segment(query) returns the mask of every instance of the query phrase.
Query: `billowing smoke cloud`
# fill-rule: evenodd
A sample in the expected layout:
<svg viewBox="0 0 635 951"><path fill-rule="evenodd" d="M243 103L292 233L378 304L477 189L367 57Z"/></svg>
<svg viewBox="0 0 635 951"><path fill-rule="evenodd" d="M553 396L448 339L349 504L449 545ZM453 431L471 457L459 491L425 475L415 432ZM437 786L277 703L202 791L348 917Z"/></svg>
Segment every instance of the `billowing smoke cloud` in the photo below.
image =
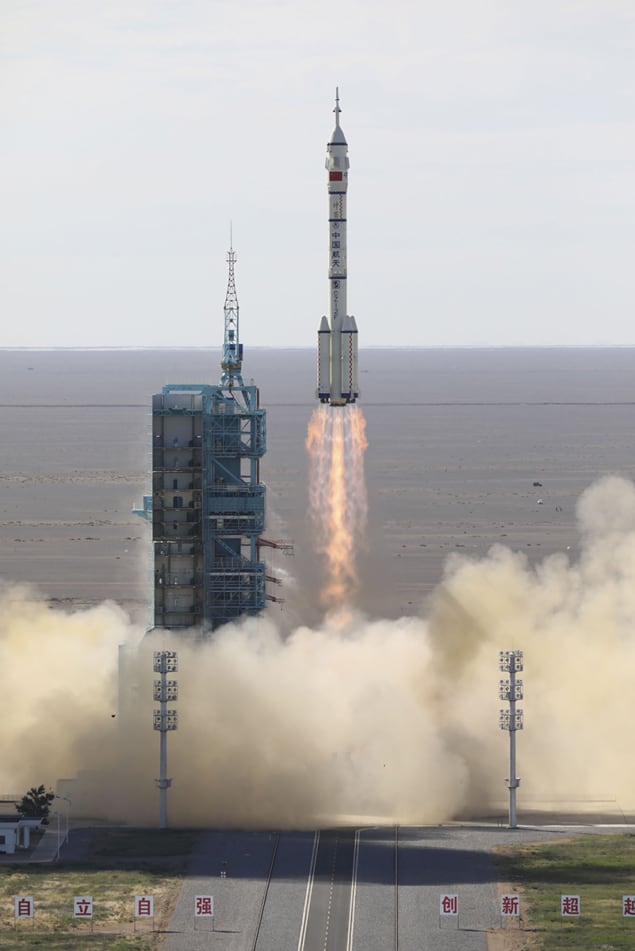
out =
<svg viewBox="0 0 635 951"><path fill-rule="evenodd" d="M132 643L143 635L132 627L125 613L110 602L93 609L74 613L49 609L46 603L31 587L4 584L0 584L0 668L2 672L3 714L0 720L0 790L5 793L24 792L27 787L42 782L53 785L58 777L74 776L78 769L97 769L116 753L114 717L117 705L117 647L124 639Z"/></svg>
<svg viewBox="0 0 635 951"><path fill-rule="evenodd" d="M269 617L224 627L208 644L161 636L143 637L113 604L69 615L32 601L32 592L7 587L1 592L0 638L5 704L0 729L2 789L16 793L33 784L81 774L72 802L84 812L140 822L157 822L158 735L152 731L152 650L169 647L179 651L179 730L168 737L170 823L212 825L309 826L355 815L413 822L437 821L506 800L507 736L498 729L498 650L519 648L525 651L525 730L518 738L519 806L604 798L624 808L632 806L635 772L630 751L632 675L635 663L635 485L621 478L607 478L590 487L578 501L582 553L576 563L556 554L532 569L523 556L497 545L483 561L451 558L427 617L384 621L349 615L344 626L334 618L316 630L300 627L285 636ZM118 644L124 643L119 702L117 707Z"/></svg>

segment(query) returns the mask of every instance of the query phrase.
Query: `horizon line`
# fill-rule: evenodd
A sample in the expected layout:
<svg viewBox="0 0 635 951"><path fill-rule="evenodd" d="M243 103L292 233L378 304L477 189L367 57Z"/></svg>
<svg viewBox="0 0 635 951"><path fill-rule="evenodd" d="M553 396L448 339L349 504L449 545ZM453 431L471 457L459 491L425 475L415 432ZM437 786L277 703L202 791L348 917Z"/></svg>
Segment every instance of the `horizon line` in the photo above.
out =
<svg viewBox="0 0 635 951"><path fill-rule="evenodd" d="M448 350L584 350L635 349L635 343L618 344L614 343L596 343L592 344L444 344L412 345L408 346L384 344L372 344L360 348L360 352L366 350L413 351ZM27 345L0 346L0 352L114 352L159 351L163 352L186 351L222 352L222 346L202 346L193 344L188 346L159 345L155 346L141 345L88 345L66 346ZM314 346L295 346L249 345L249 351L314 351Z"/></svg>

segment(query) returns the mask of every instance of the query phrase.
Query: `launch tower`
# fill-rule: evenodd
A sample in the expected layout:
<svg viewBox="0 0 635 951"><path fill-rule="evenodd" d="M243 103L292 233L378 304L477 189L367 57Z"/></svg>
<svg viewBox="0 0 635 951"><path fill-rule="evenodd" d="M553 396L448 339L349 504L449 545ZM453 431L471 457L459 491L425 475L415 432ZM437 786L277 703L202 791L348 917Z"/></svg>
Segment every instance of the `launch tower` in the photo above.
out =
<svg viewBox="0 0 635 951"><path fill-rule="evenodd" d="M236 256L231 241L227 259L229 274L224 313L224 338L219 385L170 384L152 398L152 497L144 502L145 515L152 520L154 564L154 627L175 630L195 627L209 632L245 614L254 615L263 610L266 600L265 563L259 560L259 542L265 519L265 486L260 481L260 460L266 450L266 411L259 406L259 391L255 385L245 385L242 378L242 346L239 341L239 312L234 273Z"/></svg>

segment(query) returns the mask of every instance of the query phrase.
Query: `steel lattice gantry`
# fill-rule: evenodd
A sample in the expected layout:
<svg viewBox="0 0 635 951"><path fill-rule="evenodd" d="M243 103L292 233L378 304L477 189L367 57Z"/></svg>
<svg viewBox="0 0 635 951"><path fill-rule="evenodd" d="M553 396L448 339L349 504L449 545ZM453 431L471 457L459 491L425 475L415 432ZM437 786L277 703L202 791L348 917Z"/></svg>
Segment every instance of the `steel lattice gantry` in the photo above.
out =
<svg viewBox="0 0 635 951"><path fill-rule="evenodd" d="M265 564L258 559L258 539L265 527L265 487L259 480L259 462L266 450L266 413L259 406L257 386L237 385L169 385L153 398L153 480L152 511L154 558L154 626L175 629L195 627L210 631L244 614L253 615L263 610L266 601Z"/></svg>

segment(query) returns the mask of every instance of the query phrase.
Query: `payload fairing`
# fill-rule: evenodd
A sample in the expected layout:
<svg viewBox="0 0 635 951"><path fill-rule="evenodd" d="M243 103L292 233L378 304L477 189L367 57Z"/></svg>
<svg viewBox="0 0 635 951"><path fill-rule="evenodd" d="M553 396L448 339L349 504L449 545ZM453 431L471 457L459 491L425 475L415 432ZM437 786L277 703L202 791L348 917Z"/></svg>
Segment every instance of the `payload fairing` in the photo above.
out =
<svg viewBox="0 0 635 951"><path fill-rule="evenodd" d="M329 227L329 318L323 315L318 332L318 380L317 395L320 401L336 407L355 402L359 395L358 382L358 334L355 318L346 314L347 267L346 202L349 163L347 142L339 121L340 112L339 95L336 89L335 128L327 147L326 168L328 173Z"/></svg>

